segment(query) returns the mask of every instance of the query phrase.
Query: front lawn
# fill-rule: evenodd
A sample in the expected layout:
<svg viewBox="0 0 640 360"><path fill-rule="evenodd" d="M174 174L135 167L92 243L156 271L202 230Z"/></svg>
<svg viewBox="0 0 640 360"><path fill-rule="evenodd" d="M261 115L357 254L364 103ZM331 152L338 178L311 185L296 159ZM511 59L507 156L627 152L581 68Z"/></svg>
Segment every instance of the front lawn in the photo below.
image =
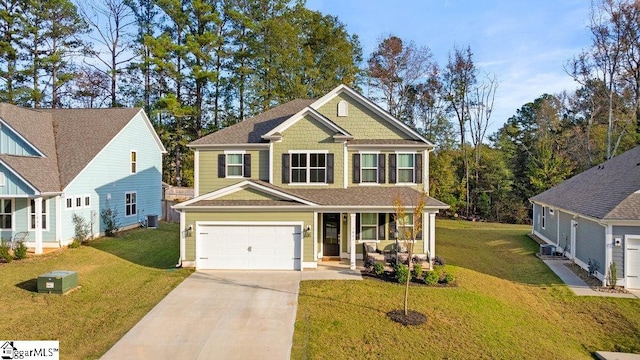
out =
<svg viewBox="0 0 640 360"><path fill-rule="evenodd" d="M2 311L0 326L0 340L60 340L60 359L76 359L99 358L168 293L190 274L191 270L174 268L179 256L179 225L162 223L159 229L139 229L127 231L116 238L103 238L92 241L89 245L74 249L64 249L41 256L33 256L24 260L0 265L0 307ZM37 294L37 276L53 270L71 270L77 272L80 288L65 295Z"/></svg>
<svg viewBox="0 0 640 360"><path fill-rule="evenodd" d="M392 309L402 308L404 286L371 280L355 281L307 281L301 283L292 352L292 359L399 359L476 359L481 358L504 359L592 359L595 351L617 351L640 352L640 300L593 297L576 297L534 254L539 246L525 235L530 227L443 220L437 219L436 253L447 261L447 269L456 275L458 286L454 288L411 287L410 292L410 308L428 315L428 323L415 327L405 327L388 319L385 314Z"/></svg>

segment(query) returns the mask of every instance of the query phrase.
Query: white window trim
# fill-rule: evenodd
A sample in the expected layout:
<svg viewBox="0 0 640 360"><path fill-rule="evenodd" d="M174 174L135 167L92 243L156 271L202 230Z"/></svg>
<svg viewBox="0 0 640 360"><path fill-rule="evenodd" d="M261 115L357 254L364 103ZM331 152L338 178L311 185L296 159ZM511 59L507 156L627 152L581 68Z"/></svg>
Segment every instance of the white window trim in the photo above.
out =
<svg viewBox="0 0 640 360"><path fill-rule="evenodd" d="M360 233L360 238L359 242L379 242L380 240L378 236L379 228L379 213L360 213L360 227L359 231ZM375 239L363 239L363 214L374 214L375 216ZM367 225L369 228L373 226L371 225Z"/></svg>
<svg viewBox="0 0 640 360"><path fill-rule="evenodd" d="M74 199L73 208L75 209L79 209L83 207L83 200L84 200L82 196L75 196ZM78 205L78 203L79 201L80 205Z"/></svg>
<svg viewBox="0 0 640 360"><path fill-rule="evenodd" d="M125 207L124 212L125 217L130 218L128 217L133 217L138 215L137 196L137 191L129 191L124 193L124 203ZM135 194L135 199L136 199L135 203L131 203L134 204L135 204L135 213L134 213L127 215L127 207L131 204L127 204L126 199L126 198L128 194Z"/></svg>
<svg viewBox="0 0 640 360"><path fill-rule="evenodd" d="M288 185L311 185L315 186L320 185L328 185L327 178L327 154L330 152L327 150L291 150L287 153L292 154L300 155L302 154L306 155L307 165L305 166L306 172L306 182L293 182L293 178L292 173L294 169L292 161L290 161L289 168L289 181ZM311 182L310 179L311 178L310 174L312 169L323 169L319 167L311 167L311 154L321 154L325 156L325 164L324 169L325 173L325 177L323 182ZM296 167L295 169L303 169L302 167Z"/></svg>
<svg viewBox="0 0 640 360"><path fill-rule="evenodd" d="M545 211L547 207L546 206L542 206L541 223L540 225L543 230L546 229L546 211Z"/></svg>
<svg viewBox="0 0 640 360"><path fill-rule="evenodd" d="M45 215L45 219L44 226L42 229L44 231L49 231L49 221L50 217L48 211L50 210L49 205L49 199L43 199L42 202L42 207L43 211L42 215ZM32 216L31 200L33 199L28 199L28 204L27 209L28 207L27 229L31 232L36 230L36 229L32 227L31 214ZM45 214L45 208L47 212Z"/></svg>
<svg viewBox="0 0 640 360"><path fill-rule="evenodd" d="M3 199L5 200L10 200L11 202L11 214L10 212L11 218L11 228L8 229L4 228L0 228L0 230L7 231L13 231L15 228L15 215L16 217L15 210L15 203L16 199L14 198ZM1 210L4 207L0 207ZM1 214L7 214L2 212Z"/></svg>
<svg viewBox="0 0 640 360"><path fill-rule="evenodd" d="M402 152L396 151L396 185L413 185L417 184L416 181L416 152ZM413 181L411 182L401 182L399 178L400 178L399 173L401 169L399 165L399 156L401 155L412 155L413 157ZM408 168L401 168L404 170L410 169Z"/></svg>
<svg viewBox="0 0 640 360"><path fill-rule="evenodd" d="M360 180L359 184L362 185L367 186L374 185L378 185L380 184L379 173L379 168L378 157L380 153L381 152L359 152L360 156ZM371 182L365 182L364 179L363 174L363 170L370 170L374 168L364 168L362 158L363 155L374 155L376 156L375 177L375 181Z"/></svg>
<svg viewBox="0 0 640 360"><path fill-rule="evenodd" d="M65 210L73 210L74 206L75 197L71 196L66 196L65 199ZM68 206L68 201L71 201L71 206Z"/></svg>
<svg viewBox="0 0 640 360"><path fill-rule="evenodd" d="M91 208L92 200L91 195L84 195L83 198L83 204L82 204L84 208ZM87 206L86 200L89 199L89 203Z"/></svg>
<svg viewBox="0 0 640 360"><path fill-rule="evenodd" d="M224 151L225 159L225 178L244 178L244 159L245 151ZM228 155L240 155L240 157L241 161L239 165L241 168L241 175L229 175L229 162ZM238 164L233 164L233 166L238 166Z"/></svg>
<svg viewBox="0 0 640 360"><path fill-rule="evenodd" d="M138 151L136 150L130 150L129 155L129 168L130 174L134 174L138 173ZM132 154L135 154L135 162L132 158ZM135 171L133 171L133 166L135 163Z"/></svg>
<svg viewBox="0 0 640 360"><path fill-rule="evenodd" d="M549 213L552 217L554 214L554 208L549 207Z"/></svg>
<svg viewBox="0 0 640 360"><path fill-rule="evenodd" d="M0 173L0 187L4 187L6 183L5 173L4 175L4 173Z"/></svg>

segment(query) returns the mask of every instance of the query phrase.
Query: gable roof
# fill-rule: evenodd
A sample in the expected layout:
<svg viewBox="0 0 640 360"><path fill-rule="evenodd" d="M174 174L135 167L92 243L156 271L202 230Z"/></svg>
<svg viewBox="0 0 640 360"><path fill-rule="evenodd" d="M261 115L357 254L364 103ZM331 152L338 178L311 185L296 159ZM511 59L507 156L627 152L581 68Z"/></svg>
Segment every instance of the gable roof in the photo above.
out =
<svg viewBox="0 0 640 360"><path fill-rule="evenodd" d="M340 85L319 99L296 99L266 111L254 117L205 136L190 143L188 147L199 147L211 145L265 144L272 138L276 138L281 135L284 130L305 115L310 114L330 128L336 131L336 135L349 140L349 144L358 140L356 134L350 134L331 120L320 114L317 110L329 101L342 93L346 93L356 101L366 107L406 135L411 139L403 140L400 144L405 145L407 140L410 144L434 147L434 145L415 130L405 124L356 91L345 85ZM364 144L376 144L371 140L362 140ZM397 145L398 143L391 141L383 144L390 145ZM380 139L381 142L386 140Z"/></svg>
<svg viewBox="0 0 640 360"><path fill-rule="evenodd" d="M213 144L244 144L267 143L261 136L267 133L315 101L314 100L304 99L296 99L266 111L254 117L240 122L191 142L188 146L197 146Z"/></svg>
<svg viewBox="0 0 640 360"><path fill-rule="evenodd" d="M12 169L33 187L41 192L59 192L63 190L128 123L143 109L137 108L76 109L27 109L0 102L0 119L44 156L19 156L0 153L0 160ZM164 147L153 130L152 134L162 153ZM151 126L147 118L143 116L147 126Z"/></svg>
<svg viewBox="0 0 640 360"><path fill-rule="evenodd" d="M640 220L640 145L597 166L591 168L542 193L532 197L530 201L564 209L579 214L603 220Z"/></svg>
<svg viewBox="0 0 640 360"><path fill-rule="evenodd" d="M40 111L48 113L52 115L55 129L60 176L61 189L66 187L89 163L142 109L136 108L106 108L102 109L40 109Z"/></svg>
<svg viewBox="0 0 640 360"><path fill-rule="evenodd" d="M4 154L0 154L0 159L17 173L33 187L41 192L55 192L61 190L58 167L58 163L52 118L50 114L35 111L4 103L0 103L0 118L5 122L27 142L45 157L31 156L19 156Z"/></svg>

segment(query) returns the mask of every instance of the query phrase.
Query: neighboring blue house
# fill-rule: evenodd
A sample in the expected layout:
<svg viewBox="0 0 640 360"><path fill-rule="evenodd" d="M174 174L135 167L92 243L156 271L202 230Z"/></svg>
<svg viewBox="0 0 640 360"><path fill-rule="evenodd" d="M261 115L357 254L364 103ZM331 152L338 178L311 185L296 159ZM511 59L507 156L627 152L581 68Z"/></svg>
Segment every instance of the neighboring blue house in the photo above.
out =
<svg viewBox="0 0 640 360"><path fill-rule="evenodd" d="M585 269L591 269L599 279L605 282L612 263L616 265L617 285L633 289L640 289L640 146L637 147L573 177L558 185L529 199L533 205L533 233L548 243L553 245L576 263Z"/></svg>
<svg viewBox="0 0 640 360"><path fill-rule="evenodd" d="M35 248L35 253L41 253L43 248L58 248L71 242L74 235L73 213L80 215L89 223L94 237L105 232L99 213L108 206L116 211L121 229L136 225L148 215L161 215L161 194L162 154L166 152L151 123L142 109L26 109L7 104L0 104L0 236L5 240L11 239L16 233L28 231L27 246Z"/></svg>

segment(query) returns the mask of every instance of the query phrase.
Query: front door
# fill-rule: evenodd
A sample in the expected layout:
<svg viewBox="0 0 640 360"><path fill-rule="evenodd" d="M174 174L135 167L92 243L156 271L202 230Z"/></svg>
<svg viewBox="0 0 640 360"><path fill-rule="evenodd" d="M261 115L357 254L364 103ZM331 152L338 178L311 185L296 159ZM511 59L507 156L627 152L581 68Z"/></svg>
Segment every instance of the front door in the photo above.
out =
<svg viewBox="0 0 640 360"><path fill-rule="evenodd" d="M339 236L340 222L340 214L323 214L323 256L339 256L340 254Z"/></svg>

